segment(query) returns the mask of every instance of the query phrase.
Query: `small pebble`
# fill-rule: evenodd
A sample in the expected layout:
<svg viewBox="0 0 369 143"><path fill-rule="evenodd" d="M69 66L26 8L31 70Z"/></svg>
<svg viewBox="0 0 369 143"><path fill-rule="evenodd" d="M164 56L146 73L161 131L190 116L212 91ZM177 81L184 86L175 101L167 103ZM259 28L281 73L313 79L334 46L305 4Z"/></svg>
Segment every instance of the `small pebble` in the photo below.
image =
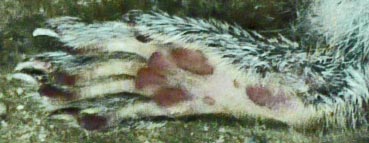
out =
<svg viewBox="0 0 369 143"><path fill-rule="evenodd" d="M22 88L17 88L16 92L17 92L18 95L22 95L24 91Z"/></svg>
<svg viewBox="0 0 369 143"><path fill-rule="evenodd" d="M12 77L13 76L10 75L6 76L6 80L9 81L13 80L12 79Z"/></svg>
<svg viewBox="0 0 369 143"><path fill-rule="evenodd" d="M46 140L47 134L46 136L45 129L43 128L41 128L40 133L39 132L38 138L41 142L45 142Z"/></svg>
<svg viewBox="0 0 369 143"><path fill-rule="evenodd" d="M221 135L215 142L216 143L224 143L225 142L224 138L225 137Z"/></svg>
<svg viewBox="0 0 369 143"><path fill-rule="evenodd" d="M209 127L208 126L204 126L204 131L208 131L209 129Z"/></svg>
<svg viewBox="0 0 369 143"><path fill-rule="evenodd" d="M7 127L8 125L8 123L4 121L1 121L1 126L3 127Z"/></svg>
<svg viewBox="0 0 369 143"><path fill-rule="evenodd" d="M224 133L226 132L225 127L224 129L223 127L219 129L219 132Z"/></svg>
<svg viewBox="0 0 369 143"><path fill-rule="evenodd" d="M19 105L15 108L18 110L23 110L24 108L24 106L23 105Z"/></svg>
<svg viewBox="0 0 369 143"><path fill-rule="evenodd" d="M1 102L0 103L0 116L2 116L6 114L7 110L7 108L5 104Z"/></svg>

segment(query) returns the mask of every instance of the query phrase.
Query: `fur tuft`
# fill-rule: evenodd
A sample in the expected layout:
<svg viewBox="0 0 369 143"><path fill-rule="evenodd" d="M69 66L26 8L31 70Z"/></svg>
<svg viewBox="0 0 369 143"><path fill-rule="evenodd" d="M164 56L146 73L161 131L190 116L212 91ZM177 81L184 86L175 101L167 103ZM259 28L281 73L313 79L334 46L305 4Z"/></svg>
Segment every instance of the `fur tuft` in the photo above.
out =
<svg viewBox="0 0 369 143"><path fill-rule="evenodd" d="M313 3L310 9L309 15L307 19L311 22L311 28L310 30L316 33L325 38L327 43L335 49L338 54L345 58L345 60L353 62L368 62L369 48L369 12L368 7L369 5L369 1L365 0L321 0Z"/></svg>

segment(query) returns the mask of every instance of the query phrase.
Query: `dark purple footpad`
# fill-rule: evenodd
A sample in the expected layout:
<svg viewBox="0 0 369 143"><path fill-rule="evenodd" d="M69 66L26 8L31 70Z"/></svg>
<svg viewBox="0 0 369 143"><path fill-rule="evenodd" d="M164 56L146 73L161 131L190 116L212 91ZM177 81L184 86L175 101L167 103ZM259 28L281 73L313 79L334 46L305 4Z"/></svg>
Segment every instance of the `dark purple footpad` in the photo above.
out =
<svg viewBox="0 0 369 143"><path fill-rule="evenodd" d="M138 71L137 76L135 82L135 87L138 89L142 89L149 86L153 86L157 85L158 86L162 86L167 84L167 82L166 78L164 74L160 73L161 72L152 68L143 68Z"/></svg>
<svg viewBox="0 0 369 143"><path fill-rule="evenodd" d="M167 77L168 71L173 70L177 68L199 75L209 75L213 74L214 68L208 63L207 59L200 51L196 51L182 48L178 48L170 51L167 55L162 52L154 52L150 57L148 61L148 67L143 68L138 71L137 76L135 82L135 87L140 90L149 87L154 87L154 94L152 98L154 102L161 106L166 107L170 107L182 102L190 100L192 98L189 92L185 89L181 87L168 85ZM203 100L208 104L213 105L215 101L209 98Z"/></svg>
<svg viewBox="0 0 369 143"><path fill-rule="evenodd" d="M206 57L199 51L195 51L187 49L181 48L177 48L179 49L174 49L171 53L171 55L174 60L174 61L178 67L185 70L195 74L202 75L209 75L213 74L214 69L208 62Z"/></svg>
<svg viewBox="0 0 369 143"><path fill-rule="evenodd" d="M286 104L290 99L285 94L281 92L274 94L266 87L260 86L251 86L246 88L246 92L250 100L254 102L256 104L260 106L265 106L271 109L278 106L279 105Z"/></svg>
<svg viewBox="0 0 369 143"><path fill-rule="evenodd" d="M45 96L50 98L51 99L64 100L64 101L76 99L77 97L74 93L65 89L60 88L49 84L44 84L39 88L39 92L41 96Z"/></svg>
<svg viewBox="0 0 369 143"><path fill-rule="evenodd" d="M80 126L86 129L87 130L93 131L94 130L102 130L107 128L108 126L108 119L105 117L97 115L84 115L78 120L80 125Z"/></svg>
<svg viewBox="0 0 369 143"><path fill-rule="evenodd" d="M71 86L76 84L78 80L78 79L77 75L73 75L63 72L54 72L56 73L52 73L51 76L56 83L64 85L68 85Z"/></svg>
<svg viewBox="0 0 369 143"><path fill-rule="evenodd" d="M183 89L177 88L162 88L155 92L155 93L153 97L153 101L157 103L157 104L161 106L168 107L175 105L181 102L186 101L191 99L191 97L187 91Z"/></svg>
<svg viewBox="0 0 369 143"><path fill-rule="evenodd" d="M102 130L107 128L108 126L108 120L106 117L98 115L91 114L85 115L81 115L80 111L82 110L80 109L75 107L71 107L69 108L65 108L57 110L50 114L50 116L61 114L67 114L72 116L77 119L80 126L87 130L93 131L94 130Z"/></svg>

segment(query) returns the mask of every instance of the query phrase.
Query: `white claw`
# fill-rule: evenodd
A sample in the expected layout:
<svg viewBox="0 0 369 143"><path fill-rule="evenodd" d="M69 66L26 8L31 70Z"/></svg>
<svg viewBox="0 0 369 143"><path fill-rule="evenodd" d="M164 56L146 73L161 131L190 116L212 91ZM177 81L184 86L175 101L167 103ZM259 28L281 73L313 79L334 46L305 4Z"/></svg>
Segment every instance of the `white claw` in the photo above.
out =
<svg viewBox="0 0 369 143"><path fill-rule="evenodd" d="M27 62L20 63L15 67L15 71L19 71L23 69L32 68L37 70L41 70L46 72L50 70L49 69L51 66L51 64L47 62L35 61L31 61Z"/></svg>
<svg viewBox="0 0 369 143"><path fill-rule="evenodd" d="M21 73L16 73L12 75L11 78L12 79L20 80L30 84L31 85L38 85L38 84L37 80L33 77L27 74Z"/></svg>
<svg viewBox="0 0 369 143"><path fill-rule="evenodd" d="M38 28L37 29L33 31L33 35L34 37L39 36L48 36L58 38L60 37L56 32L50 29Z"/></svg>

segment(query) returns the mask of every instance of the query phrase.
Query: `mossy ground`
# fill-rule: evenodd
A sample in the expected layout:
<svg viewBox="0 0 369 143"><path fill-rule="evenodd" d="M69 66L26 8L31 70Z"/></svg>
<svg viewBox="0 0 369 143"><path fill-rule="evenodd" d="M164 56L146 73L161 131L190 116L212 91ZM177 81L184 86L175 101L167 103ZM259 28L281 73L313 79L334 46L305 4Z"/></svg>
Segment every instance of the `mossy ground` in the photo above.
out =
<svg viewBox="0 0 369 143"><path fill-rule="evenodd" d="M295 11L301 6L295 6L298 1L268 0L262 0L258 1L250 0L243 1L239 0L225 1L219 0L215 1L203 0L164 0L158 1L140 0L34 0L1 0L0 5L0 102L6 104L6 114L0 115L0 142L17 142L21 143L30 142L84 142L88 143L93 142L199 142L364 142L369 140L367 128L351 129L325 130L321 127L311 127L307 129L290 127L279 122L253 118L240 120L219 115L213 115L198 117L190 117L179 119L132 121L125 121L121 126L100 132L89 132L77 127L69 127L64 124L54 120L50 120L33 99L26 95L33 90L28 89L21 83L9 80L9 75L14 67L25 55L48 51L56 50L55 41L38 38L32 38L32 31L36 28L42 26L44 21L48 18L64 15L77 16L88 22L119 19L124 13L131 9L138 9L149 10L155 8L177 15L206 18L213 17L226 21L239 24L247 28L269 31L291 31L290 26L296 20Z"/></svg>

